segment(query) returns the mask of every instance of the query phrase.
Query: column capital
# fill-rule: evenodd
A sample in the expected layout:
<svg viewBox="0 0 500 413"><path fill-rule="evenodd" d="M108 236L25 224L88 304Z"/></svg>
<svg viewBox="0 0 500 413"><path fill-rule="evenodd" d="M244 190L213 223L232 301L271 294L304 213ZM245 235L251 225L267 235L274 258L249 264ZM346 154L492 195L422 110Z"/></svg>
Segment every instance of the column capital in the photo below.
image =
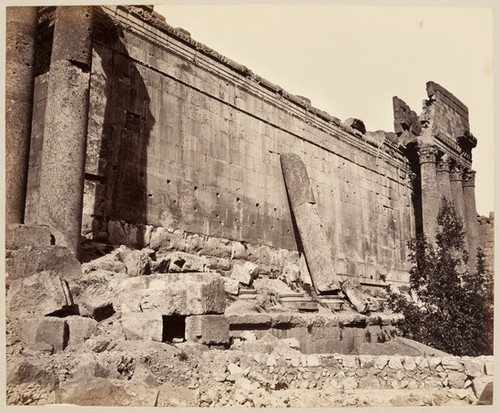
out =
<svg viewBox="0 0 500 413"><path fill-rule="evenodd" d="M459 165L456 165L451 169L450 174L450 181L462 181L463 177L463 167Z"/></svg>
<svg viewBox="0 0 500 413"><path fill-rule="evenodd" d="M475 187L475 179L476 171L472 170L469 170L465 172L463 176L463 186L466 187Z"/></svg>
<svg viewBox="0 0 500 413"><path fill-rule="evenodd" d="M437 172L450 172L451 161L449 157L445 154L440 158L438 159L437 164Z"/></svg>
<svg viewBox="0 0 500 413"><path fill-rule="evenodd" d="M417 150L420 164L429 163L436 163L437 149L434 145L427 144L423 144L425 145L419 145Z"/></svg>

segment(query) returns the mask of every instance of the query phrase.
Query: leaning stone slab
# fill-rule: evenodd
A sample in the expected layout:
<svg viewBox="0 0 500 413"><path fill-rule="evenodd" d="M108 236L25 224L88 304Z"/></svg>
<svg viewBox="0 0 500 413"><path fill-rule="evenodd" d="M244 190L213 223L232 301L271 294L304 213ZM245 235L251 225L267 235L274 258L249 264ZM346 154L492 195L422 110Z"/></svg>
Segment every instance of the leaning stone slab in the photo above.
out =
<svg viewBox="0 0 500 413"><path fill-rule="evenodd" d="M340 286L337 280L330 243L326 236L314 197L305 165L297 154L286 153L280 155L281 164L289 200L304 250L307 263L313 284L319 293L332 293L340 290Z"/></svg>
<svg viewBox="0 0 500 413"><path fill-rule="evenodd" d="M229 322L227 318L221 315L201 315L199 316L191 316L186 318L186 326L185 335L186 339L199 343L208 345L227 344L229 343Z"/></svg>
<svg viewBox="0 0 500 413"><path fill-rule="evenodd" d="M209 273L183 273L181 274L160 274L148 277L150 280L147 288L137 292L140 297L140 305L144 312L153 311L166 315L185 315L220 314L224 313L225 307L225 294L223 277L217 274Z"/></svg>

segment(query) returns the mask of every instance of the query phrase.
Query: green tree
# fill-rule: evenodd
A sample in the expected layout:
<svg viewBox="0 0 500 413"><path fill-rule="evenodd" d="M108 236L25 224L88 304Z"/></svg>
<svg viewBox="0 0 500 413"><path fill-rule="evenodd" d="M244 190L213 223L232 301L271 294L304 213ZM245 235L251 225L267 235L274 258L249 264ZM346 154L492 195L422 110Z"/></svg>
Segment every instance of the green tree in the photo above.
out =
<svg viewBox="0 0 500 413"><path fill-rule="evenodd" d="M435 243L430 243L421 234L409 242L409 259L412 265L410 272L410 287L418 298L414 301L401 294L390 294L389 305L393 311L402 313L405 318L399 325L402 335L454 355L469 355L492 354L493 344L493 285L492 276L486 270L483 251L478 251L477 267L471 271L468 266L468 254L464 247L464 231L462 221L455 211L453 205L444 199L437 219L438 227Z"/></svg>

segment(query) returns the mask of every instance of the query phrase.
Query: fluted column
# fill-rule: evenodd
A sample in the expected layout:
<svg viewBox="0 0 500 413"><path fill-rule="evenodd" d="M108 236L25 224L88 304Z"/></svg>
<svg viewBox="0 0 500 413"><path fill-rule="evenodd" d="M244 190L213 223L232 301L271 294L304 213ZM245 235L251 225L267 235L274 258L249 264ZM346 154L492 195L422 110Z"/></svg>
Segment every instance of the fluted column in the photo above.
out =
<svg viewBox="0 0 500 413"><path fill-rule="evenodd" d="M89 96L90 69L92 52L91 41L92 7L57 6L48 85L40 176L39 205L36 219L39 223L49 225L57 245L68 246L77 257L80 239L82 214L84 175Z"/></svg>
<svg viewBox="0 0 500 413"><path fill-rule="evenodd" d="M422 212L423 232L429 242L434 242L437 230L437 217L441 203L441 198L438 189L436 173L436 159L437 151L435 146L426 144L418 146L418 153L420 166L421 184Z"/></svg>
<svg viewBox="0 0 500 413"><path fill-rule="evenodd" d="M6 174L6 223L23 223L26 193L33 99L33 77L37 7L6 7L6 73L5 106L6 156L5 160Z"/></svg>
<svg viewBox="0 0 500 413"><path fill-rule="evenodd" d="M463 185L463 191L465 214L465 222L469 254L469 261L471 270L475 270L477 259L477 250L479 246L479 230L478 226L475 193L475 177L476 171L470 170L464 174Z"/></svg>
<svg viewBox="0 0 500 413"><path fill-rule="evenodd" d="M451 188L450 177L450 168L448 156L444 155L437 161L436 175L438 186L438 188L440 195L444 196L448 202L452 202Z"/></svg>

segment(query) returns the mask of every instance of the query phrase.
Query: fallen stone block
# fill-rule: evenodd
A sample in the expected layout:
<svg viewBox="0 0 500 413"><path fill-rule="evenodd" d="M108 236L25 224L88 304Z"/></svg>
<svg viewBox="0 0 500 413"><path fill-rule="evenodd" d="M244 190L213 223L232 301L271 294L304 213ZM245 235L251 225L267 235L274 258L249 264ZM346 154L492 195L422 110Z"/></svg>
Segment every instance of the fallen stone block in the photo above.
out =
<svg viewBox="0 0 500 413"><path fill-rule="evenodd" d="M369 304L366 298L365 298L358 285L351 281L347 280L342 283L342 290L356 310L360 313L366 313L369 309Z"/></svg>
<svg viewBox="0 0 500 413"><path fill-rule="evenodd" d="M39 247L51 245L51 235L49 226L39 225L13 224L9 224L6 229L5 240L6 238L6 250L16 250L23 247Z"/></svg>
<svg viewBox="0 0 500 413"><path fill-rule="evenodd" d="M71 304L68 300L67 296L63 287L63 282L58 276L46 271L35 273L28 277L11 281L6 299L6 311L11 316L17 316L21 318L34 314L41 315L49 315Z"/></svg>
<svg viewBox="0 0 500 413"><path fill-rule="evenodd" d="M38 325L35 340L36 343L44 342L53 346L55 352L61 352L66 348L69 338L69 330L67 322L63 319L55 317L47 317L42 319Z"/></svg>
<svg viewBox="0 0 500 413"><path fill-rule="evenodd" d="M127 340L149 340L161 342L163 337L163 318L160 312L128 312L122 314L122 318L121 320L123 332Z"/></svg>
<svg viewBox="0 0 500 413"><path fill-rule="evenodd" d="M22 344L24 348L32 348L36 343L36 337L38 326L43 319L43 317L32 317L26 318L21 319L19 324L20 328L20 337Z"/></svg>
<svg viewBox="0 0 500 413"><path fill-rule="evenodd" d="M186 326L185 335L186 339L199 343L208 345L219 344L229 344L229 322L227 318L221 315L201 315L199 316L191 316L186 318Z"/></svg>
<svg viewBox="0 0 500 413"><path fill-rule="evenodd" d="M210 264L207 258L203 256L181 252L171 252L167 254L163 255L157 259L167 260L170 262L168 271L176 273L185 272L204 272L208 270Z"/></svg>
<svg viewBox="0 0 500 413"><path fill-rule="evenodd" d="M6 269L11 279L25 278L40 272L48 272L54 277L58 276L68 280L80 278L82 273L81 265L71 252L67 247L52 245L46 245L44 246L24 246L12 252L9 262L9 268Z"/></svg>
<svg viewBox="0 0 500 413"><path fill-rule="evenodd" d="M170 315L174 314L181 315L224 314L225 302L224 280L220 275L212 273L184 273L182 274L159 274L148 277L149 281L148 288L135 292L140 298L140 304L143 311L154 311L166 315Z"/></svg>
<svg viewBox="0 0 500 413"><path fill-rule="evenodd" d="M78 316L71 316L65 318L68 325L69 331L69 335L68 346L81 344L95 333L97 329L97 321L91 318Z"/></svg>
<svg viewBox="0 0 500 413"><path fill-rule="evenodd" d="M226 278L224 281L224 288L226 293L234 295L238 295L239 293L239 281L234 279Z"/></svg>
<svg viewBox="0 0 500 413"><path fill-rule="evenodd" d="M233 264L233 268L230 275L233 279L239 282L244 285L249 286L251 285L253 279L257 277L259 272L259 267L255 264L250 262L246 262L242 264L237 263Z"/></svg>
<svg viewBox="0 0 500 413"><path fill-rule="evenodd" d="M151 273L151 260L147 253L143 251L139 250L131 250L122 247L117 254L117 256L124 264L126 268L127 274L132 277L143 275Z"/></svg>

